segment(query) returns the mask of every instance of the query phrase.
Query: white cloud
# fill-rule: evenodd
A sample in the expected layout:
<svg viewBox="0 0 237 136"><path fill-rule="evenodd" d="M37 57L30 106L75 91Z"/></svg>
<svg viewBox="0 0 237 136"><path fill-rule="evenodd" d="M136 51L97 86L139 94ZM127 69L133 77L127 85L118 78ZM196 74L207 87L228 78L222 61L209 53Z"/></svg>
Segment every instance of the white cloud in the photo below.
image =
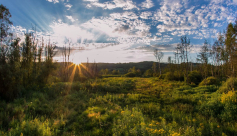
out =
<svg viewBox="0 0 237 136"><path fill-rule="evenodd" d="M168 0L160 3L161 7L160 9L157 9L152 18L155 23L157 24L157 28L159 33L168 33L175 36L190 35L195 39L198 39L214 37L214 35L213 31L216 30L223 25L223 22L233 22L235 18L233 17L235 16L233 11L232 11L223 5L226 4L231 3L221 0L217 0L211 1L208 5L202 6L198 10L198 7L193 6L189 7L188 1L180 0ZM209 27L216 27L216 29L212 30L209 29Z"/></svg>
<svg viewBox="0 0 237 136"><path fill-rule="evenodd" d="M65 4L65 7L69 9L66 10L70 10L72 6L71 4Z"/></svg>
<svg viewBox="0 0 237 136"><path fill-rule="evenodd" d="M71 16L66 16L71 22L75 22L75 19Z"/></svg>
<svg viewBox="0 0 237 136"><path fill-rule="evenodd" d="M84 0L82 1L93 2L98 2L98 0Z"/></svg>
<svg viewBox="0 0 237 136"><path fill-rule="evenodd" d="M233 4L236 4L237 6L237 0L233 0Z"/></svg>
<svg viewBox="0 0 237 136"><path fill-rule="evenodd" d="M55 3L59 3L59 0L45 0L49 2L53 2L55 5Z"/></svg>
<svg viewBox="0 0 237 136"><path fill-rule="evenodd" d="M83 39L80 41L83 41L85 39L92 40L96 40L94 39L98 37L93 34L94 33L89 32L81 27L80 26L70 25L61 22L61 23L54 22L50 27L51 27L53 31L51 35L52 39L52 41L57 41L59 45L57 46L62 46L64 44L65 38L69 38L73 44L78 42L78 39Z"/></svg>
<svg viewBox="0 0 237 136"><path fill-rule="evenodd" d="M96 0L83 0L90 3L85 7L90 8L94 6L96 7L100 7L104 9L109 9L122 8L124 10L130 10L138 7L131 1L133 0L114 0L110 2L107 2L101 3Z"/></svg>
<svg viewBox="0 0 237 136"><path fill-rule="evenodd" d="M119 8L124 9L118 13L113 12L109 16L99 17L94 17L84 23L77 26L71 26L67 25L68 29L75 29L83 34L78 34L78 36L72 39L82 39L81 42L85 39L90 39L94 41L99 38L104 37L104 39L98 41L103 41L103 40L125 44L126 44L132 48L142 45L150 45L154 43L169 43L175 40L177 41L177 37L187 35L194 39L214 38L217 33L218 28L223 26L223 22L233 21L235 16L233 11L224 5L225 1L219 0L209 1L209 4L205 5L198 5L190 6L190 1L186 0L164 0L160 3L160 7L155 11L146 11L145 9L153 8L154 4L151 0L145 0L137 7L132 0L116 0L101 2L98 0L83 0L87 7L88 8L92 8L99 7L103 9L108 9L114 11L111 9ZM151 27L152 29L151 25L154 25L158 31L154 33L150 33ZM112 44L95 44L92 46L106 47ZM73 30L61 32L57 29L56 33L66 33L74 32ZM75 22L75 20L71 15L66 17L73 22ZM137 12L129 11L133 9L139 9L139 8L143 10ZM84 33L91 36L83 36ZM64 5L69 9L72 7ZM148 20L146 19L152 19L152 21ZM210 29L212 27L217 29ZM90 43L85 43L88 45ZM60 37L63 39L63 36ZM64 34L65 38L66 34Z"/></svg>
<svg viewBox="0 0 237 136"><path fill-rule="evenodd" d="M146 24L143 20L140 20L136 14L132 12L126 12L122 13L111 13L109 17L93 18L80 26L84 27L88 30L93 30L93 33L97 33L101 35L103 34L109 37L119 43L133 44L138 43L145 43L149 44L151 40L155 40L150 38L151 37L151 33L149 32L150 28L150 25Z"/></svg>
<svg viewBox="0 0 237 136"><path fill-rule="evenodd" d="M138 16L136 14L132 12L126 12L128 11L121 13L114 13L110 14L111 19L116 20L114 19L121 20L127 20L134 19L138 19Z"/></svg>
<svg viewBox="0 0 237 136"><path fill-rule="evenodd" d="M153 4L152 0L147 0L143 2L142 1L141 6L142 8L147 9L152 8L154 6L154 2Z"/></svg>
<svg viewBox="0 0 237 136"><path fill-rule="evenodd" d="M152 12L146 11L144 12L142 12L140 16L140 18L145 19L150 19L148 18L152 16Z"/></svg>

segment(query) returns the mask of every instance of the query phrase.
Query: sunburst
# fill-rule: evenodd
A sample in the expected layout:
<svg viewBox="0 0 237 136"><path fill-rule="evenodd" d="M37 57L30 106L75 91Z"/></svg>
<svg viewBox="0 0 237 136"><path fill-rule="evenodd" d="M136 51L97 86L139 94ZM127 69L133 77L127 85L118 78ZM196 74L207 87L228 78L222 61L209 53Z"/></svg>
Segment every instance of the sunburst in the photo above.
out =
<svg viewBox="0 0 237 136"><path fill-rule="evenodd" d="M76 60L72 60L73 64L77 65L81 65L81 61L78 59L74 59Z"/></svg>

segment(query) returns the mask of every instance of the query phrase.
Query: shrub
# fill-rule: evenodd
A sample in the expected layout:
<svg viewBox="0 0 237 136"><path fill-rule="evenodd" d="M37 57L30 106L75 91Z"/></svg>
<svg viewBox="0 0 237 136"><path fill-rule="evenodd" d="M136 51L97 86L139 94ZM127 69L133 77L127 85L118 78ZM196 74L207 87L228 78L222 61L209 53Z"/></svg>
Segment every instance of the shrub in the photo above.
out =
<svg viewBox="0 0 237 136"><path fill-rule="evenodd" d="M118 75L119 74L119 70L113 70L112 73L114 75Z"/></svg>
<svg viewBox="0 0 237 136"><path fill-rule="evenodd" d="M202 77L201 73L195 70L195 71L190 72L187 77L186 82L190 84L192 83L196 84L196 85L200 83L202 79Z"/></svg>
<svg viewBox="0 0 237 136"><path fill-rule="evenodd" d="M213 77L209 77L205 79L199 84L199 86L208 85L219 85L220 83L220 82L217 78Z"/></svg>
<svg viewBox="0 0 237 136"><path fill-rule="evenodd" d="M165 74L161 74L159 77L158 75L159 79L165 79L166 74L165 76Z"/></svg>
<svg viewBox="0 0 237 136"><path fill-rule="evenodd" d="M153 71L150 69L149 69L145 71L144 76L145 77L152 77L153 75Z"/></svg>
<svg viewBox="0 0 237 136"><path fill-rule="evenodd" d="M176 79L175 78L173 73L171 72L167 72L165 76L165 79L169 81Z"/></svg>
<svg viewBox="0 0 237 136"><path fill-rule="evenodd" d="M237 100L237 96L236 92L232 91L229 91L229 92L225 94L225 93L222 94L221 99L221 103L225 104L224 105L224 111L221 116L222 116L222 120L225 121L233 121L237 119L236 115L237 113L237 103L236 98Z"/></svg>
<svg viewBox="0 0 237 136"><path fill-rule="evenodd" d="M232 77L228 79L227 80L219 89L218 92L223 93L228 93L228 91L232 90L234 90L232 89L237 90L237 79Z"/></svg>
<svg viewBox="0 0 237 136"><path fill-rule="evenodd" d="M128 72L130 73L125 74L125 77L135 77L136 75L136 74L132 72Z"/></svg>
<svg viewBox="0 0 237 136"><path fill-rule="evenodd" d="M143 115L138 109L134 108L132 110L128 110L128 108L122 111L121 110L121 115L117 117L118 118L114 120L112 131L113 131L113 135L141 135L145 133L145 123Z"/></svg>
<svg viewBox="0 0 237 136"><path fill-rule="evenodd" d="M171 80L178 81L183 81L184 79L183 75L181 74L179 73L181 72L176 71L174 72L167 72L165 75L165 79L169 81L173 81Z"/></svg>
<svg viewBox="0 0 237 136"><path fill-rule="evenodd" d="M43 122L36 118L33 120L28 120L24 121L19 124L15 125L17 126L12 126L16 128L12 129L11 128L9 132L8 130L8 134L11 135L32 135L43 136L47 136L54 135L53 131L53 127L52 129L50 122L47 120ZM11 124L15 124L13 119L13 122L12 120Z"/></svg>
<svg viewBox="0 0 237 136"><path fill-rule="evenodd" d="M210 116L218 117L224 109L224 108L223 104L218 100L220 99L215 98L217 99L213 99L210 101L206 101L202 103L199 110L201 113L203 115L207 117L212 117Z"/></svg>

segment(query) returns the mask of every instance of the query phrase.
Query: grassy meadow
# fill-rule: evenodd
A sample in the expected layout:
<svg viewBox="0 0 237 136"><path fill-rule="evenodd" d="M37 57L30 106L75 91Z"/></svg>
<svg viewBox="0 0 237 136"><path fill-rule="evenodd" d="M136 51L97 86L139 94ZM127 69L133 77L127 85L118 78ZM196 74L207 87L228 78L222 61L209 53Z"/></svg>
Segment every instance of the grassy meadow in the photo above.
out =
<svg viewBox="0 0 237 136"><path fill-rule="evenodd" d="M126 77L107 77L109 78L92 79L82 82L58 82L50 84L42 88L35 86L31 87L33 91L29 90L23 97L7 103L1 99L0 104L0 135L15 136L32 135L30 136L70 135L112 135L116 136L123 135L143 135L152 136L161 135L163 136L170 135L174 136L183 135L189 136L194 135L237 135L237 128L236 117L237 109L236 95L234 91L228 91L236 87L237 80L233 78L229 79L218 86L214 85L195 86L188 85L184 82L174 81L169 81L156 77L146 78L136 77L132 78ZM229 93L224 93L226 90Z"/></svg>
<svg viewBox="0 0 237 136"><path fill-rule="evenodd" d="M174 56L168 56L168 61L162 60L165 50L165 45L151 45L147 46L147 52L154 48L153 54L157 62L150 61L137 63L95 63L90 63L88 57L85 63L80 62L80 55L70 59L71 47L75 45L65 37L65 43L62 47L56 46L57 42L50 42L50 34L49 37L49 42L43 38L39 38L36 27L24 34L24 38L14 37L13 33L8 32L13 23L9 19L11 15L7 7L1 4L0 7L0 44L0 136L233 136L237 135L237 55L237 19L234 24L229 23L225 32L217 34L217 38L212 45L205 40L199 51L196 58L191 58L190 53L197 48L193 47L189 39L186 35L180 36L180 41L173 50ZM54 56L60 52L62 61L55 62ZM101 51L88 48L93 51L91 57ZM168 45L169 53L173 44ZM152 38L150 36L146 39L160 39L156 37ZM86 38L81 38L79 43L83 43L82 39L87 40ZM145 53L141 47L133 49L138 49ZM71 8L70 4L63 6ZM147 29L140 34L147 33ZM130 52L126 46L124 49ZM139 54L139 58L145 57ZM112 46L116 43L111 42ZM125 55L121 52L120 56ZM196 63L189 60L197 61ZM68 18L73 16L65 16ZM111 57L106 55L103 57ZM76 60L75 62L69 60Z"/></svg>

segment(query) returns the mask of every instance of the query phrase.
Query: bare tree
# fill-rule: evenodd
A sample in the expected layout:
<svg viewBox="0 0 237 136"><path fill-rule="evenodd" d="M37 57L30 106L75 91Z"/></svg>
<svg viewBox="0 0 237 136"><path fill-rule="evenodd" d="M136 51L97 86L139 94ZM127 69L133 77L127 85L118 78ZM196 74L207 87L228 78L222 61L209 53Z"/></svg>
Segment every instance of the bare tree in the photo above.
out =
<svg viewBox="0 0 237 136"><path fill-rule="evenodd" d="M164 54L161 50L155 49L154 51L154 55L159 65L159 68L160 74L161 76L161 71L160 62L162 59L164 55Z"/></svg>

